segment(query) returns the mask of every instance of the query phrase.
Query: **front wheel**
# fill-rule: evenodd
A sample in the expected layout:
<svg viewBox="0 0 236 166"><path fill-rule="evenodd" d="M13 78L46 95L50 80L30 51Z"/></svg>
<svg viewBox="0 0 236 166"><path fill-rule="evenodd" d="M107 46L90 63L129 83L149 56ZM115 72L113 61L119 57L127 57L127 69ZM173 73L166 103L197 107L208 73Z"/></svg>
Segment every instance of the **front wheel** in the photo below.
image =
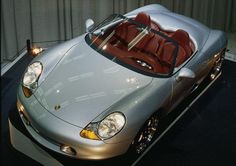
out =
<svg viewBox="0 0 236 166"><path fill-rule="evenodd" d="M151 116L145 123L135 138L132 144L132 148L134 152L138 155L145 151L148 146L153 142L155 134L159 131L158 130L159 119L157 114L155 114Z"/></svg>

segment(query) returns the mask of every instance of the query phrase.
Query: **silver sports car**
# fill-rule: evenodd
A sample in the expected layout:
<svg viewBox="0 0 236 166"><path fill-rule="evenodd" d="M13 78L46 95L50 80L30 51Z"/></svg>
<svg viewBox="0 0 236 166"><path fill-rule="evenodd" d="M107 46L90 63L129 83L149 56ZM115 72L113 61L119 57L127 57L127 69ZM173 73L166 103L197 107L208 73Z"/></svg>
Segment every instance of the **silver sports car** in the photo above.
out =
<svg viewBox="0 0 236 166"><path fill-rule="evenodd" d="M93 160L111 158L125 153L130 149L140 155L153 140L154 135L158 132L158 127L160 119L172 111L187 96L207 77L214 79L220 73L225 51L227 40L223 32L218 30L213 30L190 18L174 13L159 5L149 5L137 9L124 15L113 14L95 27L93 20L88 19L85 24L87 33L44 51L34 58L25 71L17 95L17 105L19 113L26 129L37 142L47 148L70 157Z"/></svg>

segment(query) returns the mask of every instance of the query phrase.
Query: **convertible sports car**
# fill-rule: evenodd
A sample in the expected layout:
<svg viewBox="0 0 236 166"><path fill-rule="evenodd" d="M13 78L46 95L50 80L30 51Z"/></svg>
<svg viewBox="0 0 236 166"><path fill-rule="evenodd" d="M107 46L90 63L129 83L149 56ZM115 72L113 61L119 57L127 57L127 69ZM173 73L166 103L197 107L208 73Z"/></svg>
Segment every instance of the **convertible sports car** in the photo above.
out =
<svg viewBox="0 0 236 166"><path fill-rule="evenodd" d="M153 140L154 135L158 132L159 119L166 116L187 96L198 87L204 78L214 79L220 73L225 51L227 40L223 32L217 30L213 30L190 18L174 13L159 5L149 5L137 9L124 15L113 14L95 27L91 18L86 21L86 33L71 40L44 51L34 58L25 71L17 95L17 108L26 129L37 142L47 148L70 157L93 160L111 158L125 153L130 149L140 155Z"/></svg>

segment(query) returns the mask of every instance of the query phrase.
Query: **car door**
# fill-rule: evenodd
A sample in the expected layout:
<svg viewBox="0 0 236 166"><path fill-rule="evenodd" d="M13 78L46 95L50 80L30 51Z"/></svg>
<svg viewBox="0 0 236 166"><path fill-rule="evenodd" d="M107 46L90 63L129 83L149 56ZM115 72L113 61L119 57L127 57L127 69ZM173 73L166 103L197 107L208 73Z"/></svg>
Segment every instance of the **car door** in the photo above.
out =
<svg viewBox="0 0 236 166"><path fill-rule="evenodd" d="M202 57L203 53L200 53L200 54L196 51L193 56L191 60L187 62L187 64L173 75L172 78L172 94L170 110L172 110L174 108L197 87L203 79L207 72L206 71L206 67L208 66L209 58L203 56Z"/></svg>
<svg viewBox="0 0 236 166"><path fill-rule="evenodd" d="M174 109L186 96L190 94L191 90L194 88L195 82L195 75L192 70L191 70L187 68L182 68L184 69L182 69L174 75L172 77L172 92L171 103L170 110ZM190 74L194 74L192 75L192 79L190 76L186 76L180 77L180 73L183 72L184 72L185 69L189 72L193 72Z"/></svg>

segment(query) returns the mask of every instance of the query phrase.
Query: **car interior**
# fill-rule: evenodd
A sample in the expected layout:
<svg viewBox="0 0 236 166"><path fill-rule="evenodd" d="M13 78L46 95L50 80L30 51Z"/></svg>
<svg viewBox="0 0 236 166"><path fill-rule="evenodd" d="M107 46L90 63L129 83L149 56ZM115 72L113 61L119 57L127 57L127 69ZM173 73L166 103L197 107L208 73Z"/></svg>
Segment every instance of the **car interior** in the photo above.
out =
<svg viewBox="0 0 236 166"><path fill-rule="evenodd" d="M140 12L133 20L143 25L145 25L145 29L141 28L137 25L132 22L124 20L115 27L110 30L102 36L94 36L95 44L104 51L133 66L141 70L151 73L163 74L167 74L171 71L173 63L175 62L175 67L178 67L190 57L194 51L194 45L187 32L181 29L174 31L168 31L161 28L158 24L151 20L150 16L144 12ZM165 38L147 28L150 28L163 34L169 38ZM177 43L178 49L176 49L176 46L173 41L167 39L170 38ZM176 50L177 52L176 61L174 56Z"/></svg>

